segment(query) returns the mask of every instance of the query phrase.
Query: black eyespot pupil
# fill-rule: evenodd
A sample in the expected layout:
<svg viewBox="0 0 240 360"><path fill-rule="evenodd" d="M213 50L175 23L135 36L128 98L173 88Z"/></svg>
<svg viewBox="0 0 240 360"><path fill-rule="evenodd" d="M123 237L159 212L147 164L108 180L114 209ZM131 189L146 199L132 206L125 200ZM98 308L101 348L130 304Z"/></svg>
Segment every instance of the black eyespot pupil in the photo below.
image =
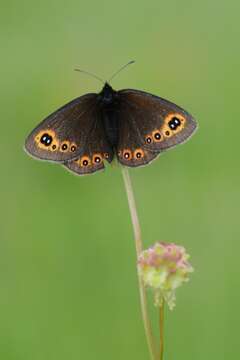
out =
<svg viewBox="0 0 240 360"><path fill-rule="evenodd" d="M96 163L100 163L101 159L101 158L97 156L98 157L94 157L96 158L94 159Z"/></svg>
<svg viewBox="0 0 240 360"><path fill-rule="evenodd" d="M44 133L46 134L43 134L40 140L40 142L46 146L49 146L52 142L53 139L52 136L48 135L50 134Z"/></svg>
<svg viewBox="0 0 240 360"><path fill-rule="evenodd" d="M164 133L168 136L171 134L169 133L171 132L167 131Z"/></svg>
<svg viewBox="0 0 240 360"><path fill-rule="evenodd" d="M62 150L66 150L68 146L66 145L68 144L63 144L62 146Z"/></svg>
<svg viewBox="0 0 240 360"><path fill-rule="evenodd" d="M56 149L56 145L53 145L52 148L54 151Z"/></svg>
<svg viewBox="0 0 240 360"><path fill-rule="evenodd" d="M84 165L82 166L87 166L88 164L88 160L83 160L82 164Z"/></svg>
<svg viewBox="0 0 240 360"><path fill-rule="evenodd" d="M74 146L73 147L72 145L71 150L73 153L76 149L76 147Z"/></svg>
<svg viewBox="0 0 240 360"><path fill-rule="evenodd" d="M177 129L177 127L181 125L181 121L176 117L173 117L168 123L169 127L173 130Z"/></svg>
<svg viewBox="0 0 240 360"><path fill-rule="evenodd" d="M124 155L124 156L127 160L130 156L130 155L127 151Z"/></svg>
<svg viewBox="0 0 240 360"><path fill-rule="evenodd" d="M147 143L151 143L151 141L152 141L150 137L149 137L146 139Z"/></svg>
<svg viewBox="0 0 240 360"><path fill-rule="evenodd" d="M154 137L155 137L156 140L160 140L161 138L161 134L159 133L155 133Z"/></svg>
<svg viewBox="0 0 240 360"><path fill-rule="evenodd" d="M137 152L136 155L137 158L141 158L142 156L143 155L139 152Z"/></svg>

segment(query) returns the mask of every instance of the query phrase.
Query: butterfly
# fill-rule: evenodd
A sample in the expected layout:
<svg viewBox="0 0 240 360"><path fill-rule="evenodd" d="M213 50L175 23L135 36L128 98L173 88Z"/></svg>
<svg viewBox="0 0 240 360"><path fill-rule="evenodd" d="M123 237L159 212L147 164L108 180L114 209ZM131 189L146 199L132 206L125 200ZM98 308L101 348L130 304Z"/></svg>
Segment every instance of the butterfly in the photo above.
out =
<svg viewBox="0 0 240 360"><path fill-rule="evenodd" d="M90 174L103 169L106 161L111 163L115 157L121 165L131 167L138 167L148 164L164 151L177 145L187 140L197 128L197 123L189 113L170 101L140 90L127 89L116 91L106 81L100 93L89 93L73 100L50 115L39 124L28 136L25 143L25 150L34 157L59 163L69 170L79 175Z"/></svg>

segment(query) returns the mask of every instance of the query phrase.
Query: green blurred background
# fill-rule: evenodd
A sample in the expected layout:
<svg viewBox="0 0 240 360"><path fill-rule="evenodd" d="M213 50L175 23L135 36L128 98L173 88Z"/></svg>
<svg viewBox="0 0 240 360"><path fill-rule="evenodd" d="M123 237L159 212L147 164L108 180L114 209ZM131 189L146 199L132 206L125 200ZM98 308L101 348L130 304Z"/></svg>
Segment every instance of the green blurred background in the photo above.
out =
<svg viewBox="0 0 240 360"><path fill-rule="evenodd" d="M160 1L99 1L53 0L33 1L1 0L0 27L1 54L0 58L1 78L1 168L0 317L0 358L5 360L120 359L149 359L140 313L133 236L121 171L118 166L109 166L105 172L85 177L74 176L60 166L33 160L23 152L24 139L33 127L50 113L68 101L89 91L99 91L102 85L91 78L72 71L77 65L106 78L127 61L134 59L138 62L120 74L111 84L116 88L139 88L172 100L192 113L199 122L199 130L189 142L165 154L149 166L131 171L143 233L145 248L160 239L184 245L190 254L195 271L190 282L178 291L176 311L166 313L166 360L235 359L239 352L239 202L239 67L239 1L192 1L188 0ZM156 334L157 330L157 311L150 306Z"/></svg>

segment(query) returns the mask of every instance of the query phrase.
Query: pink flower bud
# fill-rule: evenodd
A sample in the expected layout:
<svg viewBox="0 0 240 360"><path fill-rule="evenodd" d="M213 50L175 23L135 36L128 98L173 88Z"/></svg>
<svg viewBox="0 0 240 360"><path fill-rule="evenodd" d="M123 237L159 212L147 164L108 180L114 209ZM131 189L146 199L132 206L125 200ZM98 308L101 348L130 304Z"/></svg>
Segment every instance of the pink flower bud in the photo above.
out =
<svg viewBox="0 0 240 360"><path fill-rule="evenodd" d="M152 247L142 252L138 259L138 270L145 286L152 288L154 291L155 305L160 306L164 299L171 310L175 305L175 290L184 282L189 281L188 274L194 271L188 260L189 256L186 252L185 248L172 243L168 244L162 242L158 242Z"/></svg>

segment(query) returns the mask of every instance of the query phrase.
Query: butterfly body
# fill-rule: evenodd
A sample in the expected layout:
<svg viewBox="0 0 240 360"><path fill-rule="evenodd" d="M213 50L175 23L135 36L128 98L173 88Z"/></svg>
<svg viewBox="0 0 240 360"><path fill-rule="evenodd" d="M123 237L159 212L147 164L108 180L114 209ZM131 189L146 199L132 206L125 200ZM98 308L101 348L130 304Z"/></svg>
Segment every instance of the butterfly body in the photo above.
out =
<svg viewBox="0 0 240 360"><path fill-rule="evenodd" d="M156 96L142 91L128 89L116 91L107 82L99 94L92 93L84 95L70 102L46 118L31 132L26 141L25 146L26 151L37 158L61 163L70 170L79 175L89 174L103 169L105 161L111 162L115 156L122 165L133 167L138 167L149 163L163 151L187 140L197 127L196 122L190 114L175 104Z"/></svg>
<svg viewBox="0 0 240 360"><path fill-rule="evenodd" d="M117 91L114 91L110 85L106 83L98 98L101 110L101 119L104 130L109 143L114 151L118 143L119 135L119 119L118 112L120 101Z"/></svg>

